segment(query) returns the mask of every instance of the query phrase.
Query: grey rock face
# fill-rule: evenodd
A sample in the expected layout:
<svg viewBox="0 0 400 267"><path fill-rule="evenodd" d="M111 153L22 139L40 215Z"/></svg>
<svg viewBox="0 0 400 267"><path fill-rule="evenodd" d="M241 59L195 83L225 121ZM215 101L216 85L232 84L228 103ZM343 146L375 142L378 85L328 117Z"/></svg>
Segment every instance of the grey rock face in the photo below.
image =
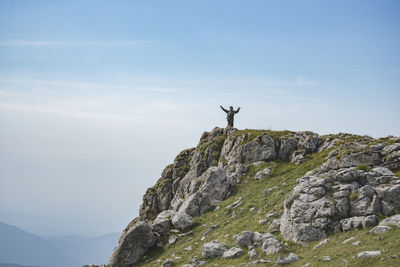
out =
<svg viewBox="0 0 400 267"><path fill-rule="evenodd" d="M245 253L244 252L243 250L239 248L234 247L230 249L223 253L222 257L225 259L226 259L236 258L241 256Z"/></svg>
<svg viewBox="0 0 400 267"><path fill-rule="evenodd" d="M285 239L297 242L318 240L326 237L329 230L337 231L340 230L347 231L354 228L363 228L375 225L377 224L377 215L381 213L389 215L400 207L400 192L398 179L389 169L382 167L377 167L368 171L358 170L354 168L344 168L323 173L318 176L306 176L298 179L297 184L292 192L287 198L284 203L284 212L281 218L280 230Z"/></svg>
<svg viewBox="0 0 400 267"><path fill-rule="evenodd" d="M324 172L341 168L355 167L361 165L375 166L379 165L382 161L381 155L379 152L375 152L363 151L365 152L360 152L342 156L339 160L335 157L328 158L326 162L321 165L320 169Z"/></svg>
<svg viewBox="0 0 400 267"><path fill-rule="evenodd" d="M292 156L292 160L290 161L296 165L298 165L304 162L306 158L306 151L304 150L298 150L294 152L293 152Z"/></svg>
<svg viewBox="0 0 400 267"><path fill-rule="evenodd" d="M156 232L162 235L164 235L168 234L171 227L171 219L175 212L172 210L167 210L158 214L158 215L151 225L153 232Z"/></svg>
<svg viewBox="0 0 400 267"><path fill-rule="evenodd" d="M278 238L273 235L268 233L264 233L264 234L256 232L245 231L240 234L236 236L236 241L238 245L243 246L250 248L252 248L256 246L261 248L266 255L275 254L273 253L279 252L282 248L282 244Z"/></svg>
<svg viewBox="0 0 400 267"><path fill-rule="evenodd" d="M310 132L300 132L301 137L298 143L298 147L299 149L303 149L307 152L305 153L311 153L316 151L321 144L322 142L318 134L317 134Z"/></svg>
<svg viewBox="0 0 400 267"><path fill-rule="evenodd" d="M281 140L279 148L279 152L277 156L278 159L285 160L290 158L295 150L297 149L298 143L298 138L294 137L290 137L292 138L283 139Z"/></svg>
<svg viewBox="0 0 400 267"><path fill-rule="evenodd" d="M167 210L171 208L171 202L176 191L179 186L180 182L187 173L189 171L190 161L193 155L195 149L188 149L181 152L175 159L174 164L167 166L163 171L161 177L153 187L148 189L143 197L143 201L141 205L139 210L139 214L142 219L146 221L150 221L154 220L157 215L162 211Z"/></svg>
<svg viewBox="0 0 400 267"><path fill-rule="evenodd" d="M188 215L187 213L181 212L175 212L172 217L171 222L174 227L181 230L184 230L192 226L193 225L192 216Z"/></svg>
<svg viewBox="0 0 400 267"><path fill-rule="evenodd" d="M184 230L192 226L193 224L192 217L189 215L183 212L177 212L173 210L165 210L160 213L153 222L151 226L153 232L156 232L161 235L168 235L171 228L173 227L177 229Z"/></svg>
<svg viewBox="0 0 400 267"><path fill-rule="evenodd" d="M376 225L377 221L377 219L375 215L369 215L371 216L367 216L361 217L363 216L357 217L352 217L341 220L340 222L342 226L343 231L348 231L354 228L366 228L370 226Z"/></svg>
<svg viewBox="0 0 400 267"><path fill-rule="evenodd" d="M127 267L134 264L138 262L142 257L156 242L156 238L151 230L151 227L147 223L143 222L138 222L131 226L121 237L118 245L115 249L108 263L110 267Z"/></svg>
<svg viewBox="0 0 400 267"><path fill-rule="evenodd" d="M241 158L243 163L248 163L260 161L267 161L275 159L276 155L275 145L275 141L268 135L264 134L256 139L249 142L243 145L242 148Z"/></svg>
<svg viewBox="0 0 400 267"><path fill-rule="evenodd" d="M211 209L214 204L226 198L230 185L223 169L219 167L210 167L204 174L197 179L192 182L190 188L186 194L186 198L183 202L179 208L179 211L185 212L192 216L197 216L203 214L207 211Z"/></svg>
<svg viewBox="0 0 400 267"><path fill-rule="evenodd" d="M400 214L396 214L398 215L394 215L383 220L378 224L381 226L394 226L400 228Z"/></svg>
<svg viewBox="0 0 400 267"><path fill-rule="evenodd" d="M205 258L209 258L219 256L221 256L228 250L225 244L219 243L219 242L215 240L211 242L209 242L204 244L202 248L202 256Z"/></svg>

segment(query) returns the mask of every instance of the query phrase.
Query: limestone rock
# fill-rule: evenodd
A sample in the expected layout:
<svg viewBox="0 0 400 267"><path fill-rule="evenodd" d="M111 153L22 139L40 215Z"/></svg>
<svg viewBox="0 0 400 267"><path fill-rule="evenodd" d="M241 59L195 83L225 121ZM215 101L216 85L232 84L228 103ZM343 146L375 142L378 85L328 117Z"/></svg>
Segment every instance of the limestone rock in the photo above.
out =
<svg viewBox="0 0 400 267"><path fill-rule="evenodd" d="M171 235L168 240L168 244L172 245L173 244L177 241L177 237L175 235Z"/></svg>
<svg viewBox="0 0 400 267"><path fill-rule="evenodd" d="M315 244L314 249L321 247L323 245L327 244L329 241L329 239L325 239L323 240L316 245Z"/></svg>
<svg viewBox="0 0 400 267"><path fill-rule="evenodd" d="M394 226L400 228L400 214L396 214L398 215L394 215L383 220L379 223L379 226Z"/></svg>
<svg viewBox="0 0 400 267"><path fill-rule="evenodd" d="M115 249L108 263L110 267L127 267L136 263L137 263L148 250L156 244L156 238L151 230L151 227L147 223L139 221L130 227L121 237L118 245Z"/></svg>
<svg viewBox="0 0 400 267"><path fill-rule="evenodd" d="M173 261L173 259L168 259L164 261L161 267L174 267L175 265Z"/></svg>
<svg viewBox="0 0 400 267"><path fill-rule="evenodd" d="M254 177L255 180L264 180L262 179L268 178L271 172L269 168L265 168L265 169L256 173Z"/></svg>
<svg viewBox="0 0 400 267"><path fill-rule="evenodd" d="M375 215L372 215L368 216L352 217L341 220L340 223L342 227L343 231L348 231L352 229L361 229L366 228L370 226L376 225L377 221L377 219Z"/></svg>
<svg viewBox="0 0 400 267"><path fill-rule="evenodd" d="M279 151L277 157L278 159L283 160L289 159L293 153L297 148L298 144L298 138L294 137L290 137L292 138L287 138L281 139L281 141L279 147Z"/></svg>
<svg viewBox="0 0 400 267"><path fill-rule="evenodd" d="M358 253L357 257L360 258L368 258L378 256L382 254L382 252L380 251L364 251L359 253Z"/></svg>
<svg viewBox="0 0 400 267"><path fill-rule="evenodd" d="M251 259L255 259L259 256L256 250L254 249L253 249L249 251L248 254L249 258Z"/></svg>
<svg viewBox="0 0 400 267"><path fill-rule="evenodd" d="M234 247L224 252L222 256L224 259L228 259L235 258L242 256L244 253L244 251L243 250L239 248Z"/></svg>
<svg viewBox="0 0 400 267"><path fill-rule="evenodd" d="M322 259L322 261L331 261L331 257L329 256L323 256Z"/></svg>
<svg viewBox="0 0 400 267"><path fill-rule="evenodd" d="M287 258L285 258L281 255L279 255L279 257L276 263L278 265L284 265L289 264L298 260L299 260L299 258L296 254L292 253L291 252Z"/></svg>
<svg viewBox="0 0 400 267"><path fill-rule="evenodd" d="M219 241L213 240L215 241L209 242L204 244L202 248L202 256L205 258L209 258L218 256L222 256L227 250L227 249L226 245L218 242Z"/></svg>
<svg viewBox="0 0 400 267"><path fill-rule="evenodd" d="M298 165L304 162L306 158L306 151L304 150L298 150L294 152L293 152L292 156L292 160L290 161L296 165Z"/></svg>
<svg viewBox="0 0 400 267"><path fill-rule="evenodd" d="M238 245L243 246L250 248L257 246L257 247L261 247L261 248L266 255L273 254L280 251L282 248L282 244L278 238L273 235L268 233L264 233L264 234L256 232L245 231L240 234L236 236L236 241Z"/></svg>
<svg viewBox="0 0 400 267"><path fill-rule="evenodd" d="M151 226L153 231L158 233L161 235L168 235L171 228L171 219L175 212L176 211L171 210L167 210L158 214L156 218L153 222Z"/></svg>
<svg viewBox="0 0 400 267"><path fill-rule="evenodd" d="M207 211L210 210L213 205L219 201L224 200L227 196L228 191L230 186L225 173L223 169L219 167L210 167L204 174L197 179L191 182L193 186L186 195L186 198L180 206L179 211L184 212L192 216L197 216L203 214ZM196 182L198 184L196 187Z"/></svg>
<svg viewBox="0 0 400 267"><path fill-rule="evenodd" d="M192 226L193 225L192 216L184 212L175 212L172 217L171 222L174 227L181 230L184 230Z"/></svg>
<svg viewBox="0 0 400 267"><path fill-rule="evenodd" d="M316 176L306 176L299 178L293 191L286 199L284 203L284 212L281 218L280 230L285 239L297 242L317 240L327 237L327 231L336 231L340 230L347 231L354 228L363 228L375 225L377 224L377 215L382 214L390 215L396 210L400 208L400 184L397 177L388 169L383 167L378 167L368 170L360 170L353 168L341 168L337 170L331 170L327 172L321 172Z"/></svg>
<svg viewBox="0 0 400 267"><path fill-rule="evenodd" d="M381 234L386 232L392 230L392 228L388 226L379 225L375 227L369 231L369 233L376 234Z"/></svg>
<svg viewBox="0 0 400 267"><path fill-rule="evenodd" d="M172 226L178 229L183 230L187 229L193 225L192 218L191 216L183 212L177 212L173 210L166 210L160 213L159 213L155 220L153 222L151 227L152 227L153 232L156 232L161 235L168 235L170 230Z"/></svg>

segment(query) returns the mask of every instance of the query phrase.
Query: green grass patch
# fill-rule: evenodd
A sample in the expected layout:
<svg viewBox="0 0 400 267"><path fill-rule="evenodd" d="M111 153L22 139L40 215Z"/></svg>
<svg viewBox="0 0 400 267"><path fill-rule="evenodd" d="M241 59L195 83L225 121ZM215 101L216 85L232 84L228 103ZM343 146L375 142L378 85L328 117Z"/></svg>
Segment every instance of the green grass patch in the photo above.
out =
<svg viewBox="0 0 400 267"><path fill-rule="evenodd" d="M372 167L364 164L361 164L357 166L356 169L359 170L368 171L372 169Z"/></svg>
<svg viewBox="0 0 400 267"><path fill-rule="evenodd" d="M359 196L358 192L351 192L349 196L349 200L352 201L354 201L358 199L358 194Z"/></svg>

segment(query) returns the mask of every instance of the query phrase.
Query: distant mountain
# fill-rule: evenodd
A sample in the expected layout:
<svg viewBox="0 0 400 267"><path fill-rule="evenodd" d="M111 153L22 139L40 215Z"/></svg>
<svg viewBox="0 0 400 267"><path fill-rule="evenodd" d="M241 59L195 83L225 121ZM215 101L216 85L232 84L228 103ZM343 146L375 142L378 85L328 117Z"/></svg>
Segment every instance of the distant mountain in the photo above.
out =
<svg viewBox="0 0 400 267"><path fill-rule="evenodd" d="M80 265L89 264L104 264L108 262L109 257L114 249L118 244L120 233L114 233L95 237L66 236L64 236L47 238L47 240L59 249L71 256L78 261Z"/></svg>
<svg viewBox="0 0 400 267"><path fill-rule="evenodd" d="M0 262L9 264L3 266L14 266L7 263L13 263L25 265L37 265L51 267L75 267L82 266L75 259L65 253L49 242L35 235L22 230L16 227L0 222Z"/></svg>

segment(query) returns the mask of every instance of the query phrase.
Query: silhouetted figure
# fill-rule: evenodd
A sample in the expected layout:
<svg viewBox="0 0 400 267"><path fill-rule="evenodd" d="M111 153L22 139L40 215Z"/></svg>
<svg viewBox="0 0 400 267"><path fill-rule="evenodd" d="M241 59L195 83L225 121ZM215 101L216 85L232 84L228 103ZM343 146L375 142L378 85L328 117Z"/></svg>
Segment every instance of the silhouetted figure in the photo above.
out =
<svg viewBox="0 0 400 267"><path fill-rule="evenodd" d="M239 112L240 108L240 107L235 111L231 105L229 108L229 110L227 110L221 106L220 106L223 111L227 113L227 117L228 125L229 127L233 127L234 123L234 115Z"/></svg>

